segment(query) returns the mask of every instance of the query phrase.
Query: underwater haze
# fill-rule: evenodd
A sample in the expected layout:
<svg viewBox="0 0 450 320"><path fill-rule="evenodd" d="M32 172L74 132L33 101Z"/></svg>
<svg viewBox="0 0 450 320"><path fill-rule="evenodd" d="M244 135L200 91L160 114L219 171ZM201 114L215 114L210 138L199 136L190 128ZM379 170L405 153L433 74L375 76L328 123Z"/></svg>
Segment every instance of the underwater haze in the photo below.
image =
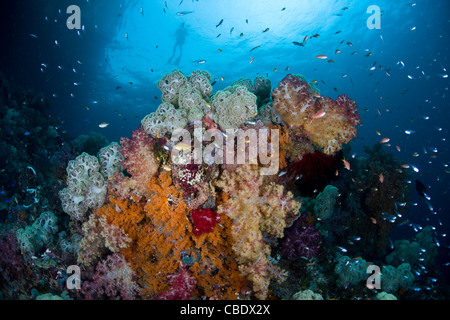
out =
<svg viewBox="0 0 450 320"><path fill-rule="evenodd" d="M0 299L9 299L305 299L450 299L450 205L449 94L450 6L449 1L401 0L246 0L39 0L1 3L1 45L0 73L1 88L0 247ZM280 165L275 175L262 178L248 165L229 167L224 164L177 164L169 158L176 150L191 151L191 146L178 147L170 141L175 123L193 133L195 120L202 121L204 129L219 130L226 140L225 123L241 129L280 129ZM366 263L381 268L381 287L367 285ZM69 289L67 267L77 265L81 273L80 290ZM186 105L195 100L202 106L195 117ZM251 104L255 114L248 115L245 107ZM256 78L267 86L258 91Z"/></svg>

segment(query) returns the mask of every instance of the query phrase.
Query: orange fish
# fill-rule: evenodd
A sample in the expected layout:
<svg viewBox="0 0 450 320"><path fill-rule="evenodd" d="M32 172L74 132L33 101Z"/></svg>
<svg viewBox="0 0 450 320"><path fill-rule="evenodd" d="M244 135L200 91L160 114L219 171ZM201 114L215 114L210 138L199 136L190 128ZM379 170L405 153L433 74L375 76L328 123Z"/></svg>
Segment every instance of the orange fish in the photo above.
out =
<svg viewBox="0 0 450 320"><path fill-rule="evenodd" d="M373 224L377 224L377 222L375 218L374 217L370 217L370 219Z"/></svg>
<svg viewBox="0 0 450 320"><path fill-rule="evenodd" d="M315 58L320 59L325 59L329 58L325 55L321 55L323 54L315 56Z"/></svg>
<svg viewBox="0 0 450 320"><path fill-rule="evenodd" d="M317 112L317 113L313 115L313 119L321 118L321 117L325 116L326 112L324 111L321 111Z"/></svg>
<svg viewBox="0 0 450 320"><path fill-rule="evenodd" d="M400 151L401 153L401 149L397 144L396 147L399 153Z"/></svg>
<svg viewBox="0 0 450 320"><path fill-rule="evenodd" d="M344 165L347 170L350 170L350 164L347 160L343 159L342 162L343 160Z"/></svg>
<svg viewBox="0 0 450 320"><path fill-rule="evenodd" d="M335 175L338 176L339 175L339 171L337 170L336 169Z"/></svg>
<svg viewBox="0 0 450 320"><path fill-rule="evenodd" d="M384 176L381 172L379 176L379 180L382 184L384 181Z"/></svg>
<svg viewBox="0 0 450 320"><path fill-rule="evenodd" d="M384 138L379 142L382 143L386 143L390 141L390 138Z"/></svg>
<svg viewBox="0 0 450 320"><path fill-rule="evenodd" d="M401 165L402 168L406 168L407 169L411 167L407 164L405 164Z"/></svg>

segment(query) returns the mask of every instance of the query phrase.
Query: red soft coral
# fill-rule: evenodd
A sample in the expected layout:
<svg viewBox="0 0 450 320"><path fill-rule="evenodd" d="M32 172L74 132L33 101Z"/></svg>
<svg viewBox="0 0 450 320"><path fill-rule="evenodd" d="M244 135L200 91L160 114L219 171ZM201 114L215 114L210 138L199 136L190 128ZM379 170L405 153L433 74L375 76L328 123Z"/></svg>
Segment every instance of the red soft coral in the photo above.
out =
<svg viewBox="0 0 450 320"><path fill-rule="evenodd" d="M196 237L204 233L212 232L215 226L220 220L220 216L215 212L210 209L202 209L198 209L192 210L191 214L193 225L193 232Z"/></svg>

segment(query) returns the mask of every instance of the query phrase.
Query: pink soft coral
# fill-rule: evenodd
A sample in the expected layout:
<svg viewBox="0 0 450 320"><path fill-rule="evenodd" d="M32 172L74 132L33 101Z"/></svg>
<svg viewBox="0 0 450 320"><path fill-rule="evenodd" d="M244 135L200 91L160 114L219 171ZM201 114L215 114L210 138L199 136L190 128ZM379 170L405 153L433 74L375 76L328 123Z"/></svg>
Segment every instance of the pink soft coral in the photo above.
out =
<svg viewBox="0 0 450 320"><path fill-rule="evenodd" d="M345 95L341 95L335 100L320 95L317 90L312 84L308 84L303 77L290 74L285 77L273 91L272 95L274 100L273 105L286 123L292 126L300 127L316 146L322 148L325 154L332 154L341 149L343 143L347 143L356 136L357 132L356 128L361 122L355 101L349 98Z"/></svg>
<svg viewBox="0 0 450 320"><path fill-rule="evenodd" d="M177 274L167 276L170 285L169 289L157 297L161 300L185 300L189 299L192 293L196 286L196 281L194 277L190 274L188 270L182 266Z"/></svg>
<svg viewBox="0 0 450 320"><path fill-rule="evenodd" d="M146 191L146 184L158 171L159 164L154 155L153 146L155 141L150 137L141 128L134 131L131 139L123 137L120 141L121 146L120 151L125 158L121 165L126 169L127 173L131 175L131 177L125 176L119 173L111 177L108 185L110 190L123 199L132 196L136 196L139 198L145 195Z"/></svg>
<svg viewBox="0 0 450 320"><path fill-rule="evenodd" d="M125 300L134 300L139 294L140 289L134 280L135 275L129 264L125 260L124 255L116 253L109 256L104 260L99 262L96 269L96 273L92 276L92 281L85 281L82 287L82 291L87 299L100 299L106 297L113 299L121 298Z"/></svg>

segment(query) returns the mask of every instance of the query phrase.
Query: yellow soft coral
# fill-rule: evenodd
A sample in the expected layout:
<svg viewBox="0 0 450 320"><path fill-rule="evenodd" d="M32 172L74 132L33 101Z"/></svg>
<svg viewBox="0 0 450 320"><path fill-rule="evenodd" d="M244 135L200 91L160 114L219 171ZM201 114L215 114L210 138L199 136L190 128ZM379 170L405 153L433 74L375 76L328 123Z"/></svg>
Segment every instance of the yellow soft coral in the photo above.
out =
<svg viewBox="0 0 450 320"><path fill-rule="evenodd" d="M226 215L232 220L231 233L233 244L233 250L237 257L240 273L251 282L256 298L265 299L268 294L268 288L271 279L284 280L284 271L272 264L269 259L271 248L263 239L263 231L274 237L283 237L286 215L290 212L297 214L301 204L292 199L292 194L283 195L284 187L273 183L267 186L263 186L263 179L256 165L245 165L232 172L225 170L220 178L216 183L217 187L221 188L229 197L224 203L218 206L218 212Z"/></svg>

